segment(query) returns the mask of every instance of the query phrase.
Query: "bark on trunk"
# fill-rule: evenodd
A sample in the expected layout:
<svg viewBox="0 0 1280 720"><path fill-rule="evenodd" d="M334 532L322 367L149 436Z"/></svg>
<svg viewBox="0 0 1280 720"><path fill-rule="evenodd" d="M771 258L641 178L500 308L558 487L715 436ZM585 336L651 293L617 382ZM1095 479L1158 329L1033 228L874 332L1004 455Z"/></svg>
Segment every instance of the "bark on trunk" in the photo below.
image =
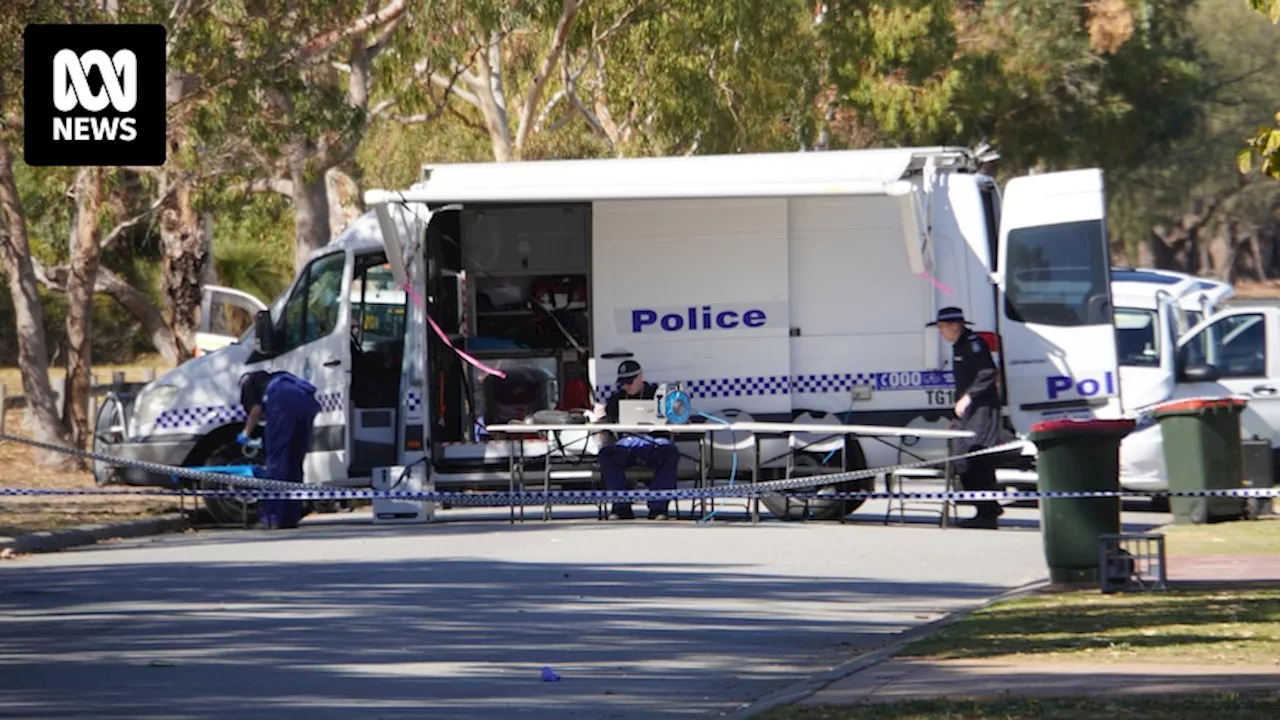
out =
<svg viewBox="0 0 1280 720"><path fill-rule="evenodd" d="M330 238L336 237L353 221L365 211L360 190L358 168L338 168L330 168L326 174L326 189L329 214L329 232Z"/></svg>
<svg viewBox="0 0 1280 720"><path fill-rule="evenodd" d="M321 173L311 178L306 178L299 162L291 170L293 193L292 201L295 219L295 272L300 272L305 265L307 257L315 250L326 246L330 239L330 231L328 199L325 174Z"/></svg>
<svg viewBox="0 0 1280 720"><path fill-rule="evenodd" d="M49 379L48 350L44 333L43 315L31 258L25 218L13 173L13 158L9 140L0 140L0 207L5 223L3 236L0 240L0 253L14 309L19 361L23 390L33 422L32 434L36 440L59 445L67 445L67 435L58 415L55 398ZM34 459L42 466L66 468L74 466L71 456L53 451L33 450Z"/></svg>
<svg viewBox="0 0 1280 720"><path fill-rule="evenodd" d="M96 168L86 168L79 173L76 191L76 230L70 252L70 270L67 286L67 380L64 398L63 423L69 429L71 442L75 447L85 449L90 430L89 406L91 387L91 372L92 304L99 261L100 233L99 212L102 202L102 171Z"/></svg>
<svg viewBox="0 0 1280 720"><path fill-rule="evenodd" d="M174 174L167 180L176 184L174 191L162 208L160 226L162 250L162 279L163 293L169 305L170 314L169 323L175 342L179 363L194 357L195 339L202 296L202 278L206 261L205 248L198 217L191 206L190 187L186 179Z"/></svg>

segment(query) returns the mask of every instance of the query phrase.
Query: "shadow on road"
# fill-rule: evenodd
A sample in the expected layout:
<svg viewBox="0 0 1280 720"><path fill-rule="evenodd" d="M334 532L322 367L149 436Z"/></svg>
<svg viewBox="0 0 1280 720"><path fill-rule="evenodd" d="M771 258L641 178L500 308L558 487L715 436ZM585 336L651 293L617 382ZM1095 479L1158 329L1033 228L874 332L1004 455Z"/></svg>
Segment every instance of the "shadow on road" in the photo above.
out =
<svg viewBox="0 0 1280 720"><path fill-rule="evenodd" d="M307 717L633 717L684 716L730 709L851 656L946 608L975 603L1004 589L980 583L908 582L736 572L732 567L674 562L640 566L470 559L268 562L209 562L187 558L181 545L156 562L54 566L12 565L0 571L0 717ZM539 679L544 664L564 675L558 684ZM555 527L536 522L516 527L528 534ZM337 526L315 531L336 538L353 529ZM434 526L433 536L453 529Z"/></svg>

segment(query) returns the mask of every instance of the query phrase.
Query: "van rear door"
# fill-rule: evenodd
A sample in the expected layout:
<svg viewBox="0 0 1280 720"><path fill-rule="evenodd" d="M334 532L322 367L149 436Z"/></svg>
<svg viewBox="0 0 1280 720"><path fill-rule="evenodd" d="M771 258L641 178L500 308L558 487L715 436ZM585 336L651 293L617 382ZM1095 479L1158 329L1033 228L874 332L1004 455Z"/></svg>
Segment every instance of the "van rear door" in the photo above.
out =
<svg viewBox="0 0 1280 720"><path fill-rule="evenodd" d="M1121 415L1119 378L1110 284L1110 253L1107 238L1103 174L1098 168L1014 178L1006 185L999 235L998 314L1003 345L1009 415L1017 432L1024 433L1039 420L1067 417L1113 418Z"/></svg>

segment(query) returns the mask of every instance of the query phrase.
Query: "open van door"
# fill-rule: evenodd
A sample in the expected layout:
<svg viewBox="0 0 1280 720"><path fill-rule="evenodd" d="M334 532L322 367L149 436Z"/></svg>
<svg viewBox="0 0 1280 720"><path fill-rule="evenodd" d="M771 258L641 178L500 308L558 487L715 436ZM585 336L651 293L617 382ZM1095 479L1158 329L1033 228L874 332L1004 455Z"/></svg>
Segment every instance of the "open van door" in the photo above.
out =
<svg viewBox="0 0 1280 720"><path fill-rule="evenodd" d="M998 311L1010 418L1016 430L1024 435L1036 421L1069 417L1115 418L1121 416L1119 371L1110 284L1110 252L1107 239L1103 173L1098 168L1014 178L1006 185L999 232L999 261L995 279L998 289Z"/></svg>
<svg viewBox="0 0 1280 720"><path fill-rule="evenodd" d="M233 343L251 327L258 312L267 309L266 305L257 298L245 292L227 287L206 284L202 290L200 324L195 336L196 346L195 357L213 352Z"/></svg>

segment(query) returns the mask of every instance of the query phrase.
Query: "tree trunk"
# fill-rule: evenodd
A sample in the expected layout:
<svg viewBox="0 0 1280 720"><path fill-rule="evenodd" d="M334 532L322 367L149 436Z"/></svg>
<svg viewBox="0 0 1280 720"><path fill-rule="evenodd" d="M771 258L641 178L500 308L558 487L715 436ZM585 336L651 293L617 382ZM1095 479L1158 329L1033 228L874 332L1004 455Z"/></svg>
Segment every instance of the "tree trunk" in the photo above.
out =
<svg viewBox="0 0 1280 720"><path fill-rule="evenodd" d="M55 398L49 379L48 349L44 332L43 314L31 258L25 218L13 173L13 158L8 139L0 140L0 207L5 219L3 236L0 240L0 254L13 303L18 349L18 360L21 373L23 390L34 425L32 430L35 439L47 443L67 445L67 436L58 416ZM43 466L67 468L74 466L71 456L53 451L34 450L33 454L37 463Z"/></svg>
<svg viewBox="0 0 1280 720"><path fill-rule="evenodd" d="M172 331L177 351L177 363L184 362L194 356L195 339L202 296L202 278L206 261L205 246L198 217L191 206L190 187L186 179L174 173L165 180L176 184L175 190L162 207L160 226L162 253L162 287L170 312L169 324Z"/></svg>
<svg viewBox="0 0 1280 720"><path fill-rule="evenodd" d="M358 178L358 168L335 167L326 172L326 190L329 215L329 234L331 238L336 236L365 211Z"/></svg>
<svg viewBox="0 0 1280 720"><path fill-rule="evenodd" d="M96 168L86 168L79 173L75 195L76 206L74 239L70 249L70 270L67 286L67 306L66 329L68 346L66 386L63 411L63 423L70 430L71 442L75 447L85 449L90 431L89 406L91 387L91 371L92 305L99 260L100 225L99 214L102 202L102 171Z"/></svg>
<svg viewBox="0 0 1280 720"><path fill-rule="evenodd" d="M295 220L295 271L300 272L305 265L307 259L312 252L327 245L330 239L330 231L328 199L325 174L323 173L309 179L304 175L300 161L295 163L291 169L291 176L293 192L292 202Z"/></svg>

